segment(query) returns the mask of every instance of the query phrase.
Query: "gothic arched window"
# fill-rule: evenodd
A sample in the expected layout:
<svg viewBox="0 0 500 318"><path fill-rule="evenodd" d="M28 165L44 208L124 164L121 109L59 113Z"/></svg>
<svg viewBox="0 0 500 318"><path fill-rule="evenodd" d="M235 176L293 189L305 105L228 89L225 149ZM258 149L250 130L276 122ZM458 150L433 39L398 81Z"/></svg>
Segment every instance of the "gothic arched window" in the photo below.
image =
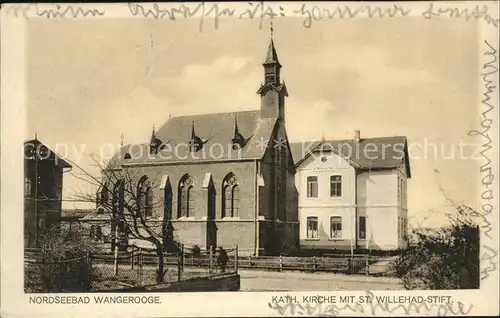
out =
<svg viewBox="0 0 500 318"><path fill-rule="evenodd" d="M223 180L223 187L222 196L223 194L222 203L222 217L237 217L239 214L239 188L235 177L233 173L229 173Z"/></svg>
<svg viewBox="0 0 500 318"><path fill-rule="evenodd" d="M152 203L153 198L151 185L149 180L147 176L143 176L140 180L138 184L137 191L137 195L138 209L141 214L147 217L152 215L152 207L153 201Z"/></svg>
<svg viewBox="0 0 500 318"><path fill-rule="evenodd" d="M194 216L194 207L193 186L193 182L189 175L184 175L181 179L179 183L178 194L178 210L177 214L178 218L181 217L185 217Z"/></svg>

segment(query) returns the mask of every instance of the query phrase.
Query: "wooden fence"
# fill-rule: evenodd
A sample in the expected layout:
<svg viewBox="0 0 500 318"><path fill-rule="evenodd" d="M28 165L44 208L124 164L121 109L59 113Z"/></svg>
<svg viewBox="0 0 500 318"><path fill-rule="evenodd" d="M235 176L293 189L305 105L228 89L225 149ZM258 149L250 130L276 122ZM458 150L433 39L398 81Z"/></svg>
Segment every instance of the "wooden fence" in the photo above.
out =
<svg viewBox="0 0 500 318"><path fill-rule="evenodd" d="M354 274L359 273L369 274L369 265L377 261L378 257L363 255L350 256L334 255L336 256L314 257L297 257L275 256L245 257L229 257L226 266L229 269L233 269L237 272L238 269L256 269L270 271L291 271L316 272L324 272ZM217 253L211 255L207 252L197 255L188 252L181 255L180 265L182 270L184 267L191 268L197 268L212 271L216 267ZM140 254L142 265L156 266L158 263L158 257L150 253L135 251L127 255L132 255L132 260L137 259ZM164 259L165 261L165 266L174 266L179 264L179 255L166 255ZM234 253L234 249L228 250L228 254ZM112 257L111 254L109 260L111 261Z"/></svg>
<svg viewBox="0 0 500 318"><path fill-rule="evenodd" d="M370 265L378 260L379 257L362 254L336 254L321 256L304 257L282 256L274 256L244 257L238 256L238 251L236 246L235 248L226 250L229 256L226 265L226 269L237 272L238 268L245 269L256 269L270 271L291 271L316 272L324 272L354 274L358 273L369 274L369 269ZM178 253L164 254L164 263L165 267L177 266L182 272L184 267L193 268L204 269L211 273L215 272L217 265L217 253L208 251L203 251L199 253L194 253L187 248ZM128 260L132 269L140 263L143 266L158 266L158 256L153 253L138 249L127 252L120 252L118 258L111 253L103 253L95 256L102 262L118 264L119 260Z"/></svg>

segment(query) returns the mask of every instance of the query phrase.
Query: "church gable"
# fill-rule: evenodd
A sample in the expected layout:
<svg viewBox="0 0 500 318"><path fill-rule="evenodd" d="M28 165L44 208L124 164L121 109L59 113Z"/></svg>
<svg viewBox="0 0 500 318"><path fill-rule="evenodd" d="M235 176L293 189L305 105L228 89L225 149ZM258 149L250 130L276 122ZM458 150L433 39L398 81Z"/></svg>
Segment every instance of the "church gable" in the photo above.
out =
<svg viewBox="0 0 500 318"><path fill-rule="evenodd" d="M309 170L335 169L351 169L357 167L349 159L341 155L334 151L328 150L322 151L314 152L308 157L300 164L300 169Z"/></svg>
<svg viewBox="0 0 500 318"><path fill-rule="evenodd" d="M366 138L358 140L353 139L349 140L327 140L308 142L301 142L292 144L291 146L296 167L302 167L307 159L311 156L317 157L321 151L332 151L343 157L348 159L351 165L361 170L390 169L394 169L403 166L406 170L406 174L411 177L407 140L405 136L396 136L392 137L386 137Z"/></svg>

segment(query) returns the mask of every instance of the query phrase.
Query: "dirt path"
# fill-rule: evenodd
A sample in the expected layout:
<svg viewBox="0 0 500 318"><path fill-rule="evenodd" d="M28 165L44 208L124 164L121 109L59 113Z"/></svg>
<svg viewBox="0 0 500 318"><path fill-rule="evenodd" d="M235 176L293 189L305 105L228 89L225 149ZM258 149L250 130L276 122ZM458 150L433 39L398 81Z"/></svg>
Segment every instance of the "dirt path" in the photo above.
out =
<svg viewBox="0 0 500 318"><path fill-rule="evenodd" d="M404 288L398 278L361 276L355 275L348 276L339 274L317 273L278 272L273 272L246 270L239 271L241 278L241 291L293 291L332 290L403 290Z"/></svg>

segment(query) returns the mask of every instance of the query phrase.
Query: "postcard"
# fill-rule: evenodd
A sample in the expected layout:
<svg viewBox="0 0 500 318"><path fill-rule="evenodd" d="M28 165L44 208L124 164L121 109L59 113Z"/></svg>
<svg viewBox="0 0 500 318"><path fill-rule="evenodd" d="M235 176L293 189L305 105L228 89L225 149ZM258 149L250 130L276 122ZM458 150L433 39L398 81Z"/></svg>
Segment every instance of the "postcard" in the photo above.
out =
<svg viewBox="0 0 500 318"><path fill-rule="evenodd" d="M4 4L1 8L1 313L4 317L32 317L389 316L498 316L499 178L499 2L489 1L384 2L219 2Z"/></svg>

